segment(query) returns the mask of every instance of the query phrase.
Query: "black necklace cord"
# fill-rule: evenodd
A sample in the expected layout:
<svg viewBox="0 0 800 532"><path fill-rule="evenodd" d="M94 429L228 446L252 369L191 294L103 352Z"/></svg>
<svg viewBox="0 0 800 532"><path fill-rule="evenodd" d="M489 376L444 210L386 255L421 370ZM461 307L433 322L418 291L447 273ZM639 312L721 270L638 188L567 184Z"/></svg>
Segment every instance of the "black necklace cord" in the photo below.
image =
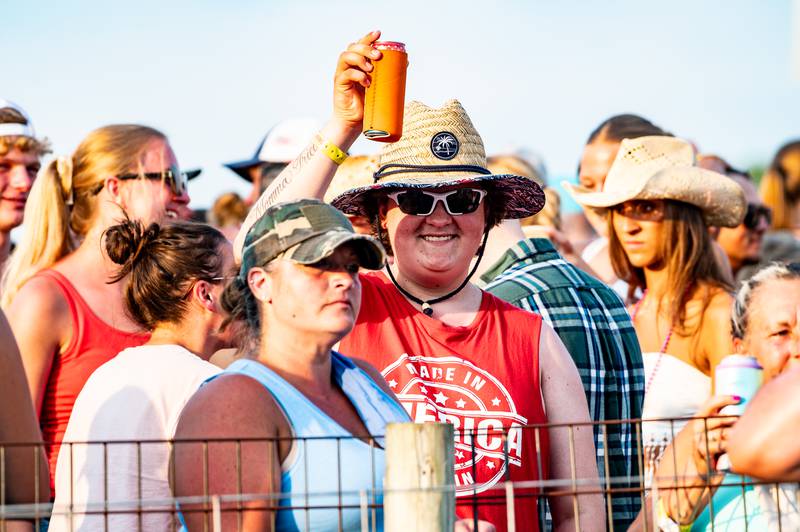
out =
<svg viewBox="0 0 800 532"><path fill-rule="evenodd" d="M433 313L432 305L448 299L459 293L467 284L473 276L483 257L489 233L488 227L484 232L484 236L478 252L478 256L471 270L464 280L457 288L443 296L428 300L423 300L410 293L402 287L396 280L391 271L391 267L387 264L386 271L391 281L404 296L413 302L421 305L422 311L425 315L430 317ZM377 223L378 239L381 240L381 232L380 223Z"/></svg>

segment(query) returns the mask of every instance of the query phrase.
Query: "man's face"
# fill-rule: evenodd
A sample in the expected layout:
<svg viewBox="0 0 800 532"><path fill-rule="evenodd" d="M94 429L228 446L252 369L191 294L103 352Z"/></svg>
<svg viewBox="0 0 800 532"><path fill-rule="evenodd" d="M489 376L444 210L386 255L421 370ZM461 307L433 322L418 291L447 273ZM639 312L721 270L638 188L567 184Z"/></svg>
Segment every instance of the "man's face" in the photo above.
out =
<svg viewBox="0 0 800 532"><path fill-rule="evenodd" d="M16 147L12 147L8 152L0 156L0 232L8 232L22 223L25 204L34 180L40 168L40 163L38 153L31 151L22 151Z"/></svg>
<svg viewBox="0 0 800 532"><path fill-rule="evenodd" d="M769 221L765 215L758 215L748 217L753 219L755 223L748 226L745 222L734 228L720 228L717 241L728 256L732 268L735 272L745 265L759 262L763 237L769 226ZM749 210L757 214L764 206L755 187L749 180L736 176L731 176L743 189Z"/></svg>

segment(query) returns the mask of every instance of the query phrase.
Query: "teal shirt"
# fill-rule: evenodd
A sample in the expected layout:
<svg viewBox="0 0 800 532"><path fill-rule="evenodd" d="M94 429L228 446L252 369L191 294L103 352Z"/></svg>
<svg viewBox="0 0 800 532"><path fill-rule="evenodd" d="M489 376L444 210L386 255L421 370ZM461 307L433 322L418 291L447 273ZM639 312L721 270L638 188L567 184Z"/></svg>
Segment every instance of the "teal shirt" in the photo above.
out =
<svg viewBox="0 0 800 532"><path fill-rule="evenodd" d="M691 531L736 532L748 530L757 531L768 531L768 520L762 509L758 499L758 495L749 479L735 474L727 474L703 512L692 525Z"/></svg>

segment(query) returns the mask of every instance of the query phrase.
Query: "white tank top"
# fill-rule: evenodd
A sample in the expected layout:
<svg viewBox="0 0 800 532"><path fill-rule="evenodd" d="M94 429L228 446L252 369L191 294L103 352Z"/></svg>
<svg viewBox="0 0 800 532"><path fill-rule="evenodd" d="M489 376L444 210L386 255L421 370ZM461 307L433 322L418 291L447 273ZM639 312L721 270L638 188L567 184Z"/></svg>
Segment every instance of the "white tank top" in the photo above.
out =
<svg viewBox="0 0 800 532"><path fill-rule="evenodd" d="M678 432L687 424L687 420L665 421L646 421L665 418L693 417L703 403L711 394L711 378L693 366L669 354L663 354L659 363L659 352L642 353L645 373L645 382L649 384L644 398L642 418L642 436L644 451L646 479L650 478L664 450Z"/></svg>
<svg viewBox="0 0 800 532"><path fill-rule="evenodd" d="M50 524L50 532L120 530L142 530L157 532L174 530L174 508L168 473L170 445L164 441L172 439L182 408L203 381L222 371L179 345L145 345L123 350L114 358L99 367L90 377L76 400L59 455L55 473L56 495L54 511ZM162 512L138 514L141 493L142 504ZM74 443L90 441L111 441L106 446ZM118 512L109 513L107 523L103 513L105 506ZM132 444L133 440L152 440L152 443ZM71 523L65 512L71 508L73 512Z"/></svg>

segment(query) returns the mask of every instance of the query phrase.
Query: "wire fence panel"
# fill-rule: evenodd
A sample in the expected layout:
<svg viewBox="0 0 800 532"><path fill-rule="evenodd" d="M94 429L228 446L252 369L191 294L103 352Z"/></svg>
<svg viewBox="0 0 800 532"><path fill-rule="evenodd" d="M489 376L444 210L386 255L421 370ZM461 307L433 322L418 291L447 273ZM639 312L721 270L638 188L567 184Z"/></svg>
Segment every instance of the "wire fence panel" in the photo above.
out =
<svg viewBox="0 0 800 532"><path fill-rule="evenodd" d="M58 462L55 501L32 501L26 504L9 504L4 476L10 451L29 448L38 458L43 442L0 444L0 523L16 520L38 521L49 517L52 532L77 530L86 525L98 530L181 530L183 518L200 516L198 530L242 530L258 515L276 520L277 529L376 532L383 530L385 445L383 434L367 438L342 437L221 439L63 442ZM635 459L642 475L617 477L610 473L608 456L599 461L606 465L597 477L580 475L581 463L595 463L596 456L581 456L576 450L577 432L595 427L584 424L553 424L454 431L454 468L451 481L428 488L432 496L444 493L453 498L457 516L476 526L479 520L491 520L499 530L515 531L552 528L550 510L569 508L576 530L614 529L614 497L637 495L648 503L637 519L643 530L665 524L664 513L713 529L762 530L800 530L798 483L762 481L711 469L707 475L689 475L676 456L659 442L658 458L640 437L651 421L621 420L596 424L603 437L612 423L634 423L638 444ZM550 474L553 448L546 443L558 431L567 431L569 474L558 477ZM524 469L516 449L528 437L536 450L534 466ZM176 494L175 488L189 474L199 480L195 492ZM273 474L280 479L267 491L252 490L255 481ZM186 463L179 461L183 446L196 448L196 460ZM656 420L664 426L676 427L688 420ZM671 460L671 468L656 467L660 458ZM222 478L230 479L226 489L218 489ZM670 469L673 473L666 478L655 473ZM416 508L408 507L409 521ZM586 514L590 501L594 514Z"/></svg>

